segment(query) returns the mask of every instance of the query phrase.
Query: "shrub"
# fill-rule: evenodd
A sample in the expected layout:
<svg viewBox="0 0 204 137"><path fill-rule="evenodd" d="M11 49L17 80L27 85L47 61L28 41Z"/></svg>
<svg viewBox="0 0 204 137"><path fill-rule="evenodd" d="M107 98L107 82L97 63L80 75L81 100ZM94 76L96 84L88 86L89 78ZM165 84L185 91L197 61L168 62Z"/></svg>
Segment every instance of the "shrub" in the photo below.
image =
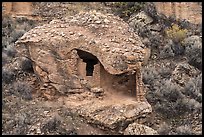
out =
<svg viewBox="0 0 204 137"><path fill-rule="evenodd" d="M160 101L155 103L157 104L154 106L155 110L159 113L162 114L163 117L168 118L174 118L183 114L184 113L181 113L179 109L175 109L180 105L180 98L181 100L184 96L181 92L182 90L177 84L173 83L169 80L166 80L161 83L162 87L161 85L157 90L157 92L155 92L156 96L159 100ZM182 110L186 111L183 109L182 109Z"/></svg>
<svg viewBox="0 0 204 137"><path fill-rule="evenodd" d="M15 27L15 23L14 23L12 18L10 17L12 16L6 16L8 15L2 17L2 46L3 48L10 44L12 40L11 35L12 31L14 31L16 26Z"/></svg>
<svg viewBox="0 0 204 137"><path fill-rule="evenodd" d="M5 48L5 52L7 55L8 56L14 58L17 52L13 44L10 45Z"/></svg>
<svg viewBox="0 0 204 137"><path fill-rule="evenodd" d="M26 135L29 128L28 129L28 124L30 119L28 118L28 114L27 113L23 113L19 115L18 115L15 120L16 124L17 122L14 132L14 134L22 135Z"/></svg>
<svg viewBox="0 0 204 137"><path fill-rule="evenodd" d="M202 75L201 73L198 77L190 79L188 83L185 85L184 90L184 94L190 97L191 98L192 98L201 103L202 103Z"/></svg>
<svg viewBox="0 0 204 137"><path fill-rule="evenodd" d="M7 58L8 58L5 52L3 50L2 53L2 66L4 66L7 62L8 61Z"/></svg>
<svg viewBox="0 0 204 137"><path fill-rule="evenodd" d="M144 4L144 2L114 2L113 7L115 7L114 10L115 13L125 20L128 20L130 16L134 13L138 12L139 11L143 8Z"/></svg>
<svg viewBox="0 0 204 137"><path fill-rule="evenodd" d="M178 99L176 103L175 104L176 114L178 114L174 116L183 116L184 114L188 114L193 112L194 111L199 111L201 106L200 105L196 100L187 98L188 97L183 97L185 98Z"/></svg>
<svg viewBox="0 0 204 137"><path fill-rule="evenodd" d="M169 125L168 124L164 122L165 123L162 123L159 127L157 131L159 135L169 135L171 129Z"/></svg>
<svg viewBox="0 0 204 137"><path fill-rule="evenodd" d="M46 134L48 132L56 131L59 126L60 126L61 122L61 121L58 117L54 116L54 117L48 120L43 124L42 123L41 131Z"/></svg>
<svg viewBox="0 0 204 137"><path fill-rule="evenodd" d="M151 31L145 26L143 27L141 27L137 28L137 32L139 36L144 38L147 37L148 39L151 34ZM135 27L135 29L136 29L136 28Z"/></svg>
<svg viewBox="0 0 204 137"><path fill-rule="evenodd" d="M176 128L176 134L179 135L194 135L194 133L190 125L183 125Z"/></svg>
<svg viewBox="0 0 204 137"><path fill-rule="evenodd" d="M185 47L181 45L183 44L180 43L173 43L172 47L171 47L174 53L174 55L183 55L185 51Z"/></svg>
<svg viewBox="0 0 204 137"><path fill-rule="evenodd" d="M174 57L175 56L174 52L171 47L172 47L173 43L170 42L165 45L167 46L165 46L161 49L160 50L160 58L164 59L167 58Z"/></svg>
<svg viewBox="0 0 204 137"><path fill-rule="evenodd" d="M15 77L15 73L11 70L7 70L3 69L2 72L2 82L8 84L10 84L14 81Z"/></svg>
<svg viewBox="0 0 204 137"><path fill-rule="evenodd" d="M8 38L2 36L2 51L4 49L9 45L10 41L9 42Z"/></svg>
<svg viewBox="0 0 204 137"><path fill-rule="evenodd" d="M166 98L163 96L159 103L158 101L154 107L157 112L161 114L165 118L171 119L180 118L184 116L186 115L184 114L189 114L195 111L196 112L200 112L202 108L202 105L200 103L193 99L190 99L182 95L181 97L176 97L176 95L173 95L171 99L169 96ZM179 94L178 96L180 96Z"/></svg>
<svg viewBox="0 0 204 137"><path fill-rule="evenodd" d="M154 33L156 34L151 34L149 37L150 42L151 44L151 48L158 49L159 49L160 46L163 42L164 41L163 36L162 36L158 33Z"/></svg>
<svg viewBox="0 0 204 137"><path fill-rule="evenodd" d="M159 76L159 72L153 67L147 66L143 69L142 74L143 72L143 80L144 84L146 84L153 85L155 80L156 80L160 77L157 76Z"/></svg>
<svg viewBox="0 0 204 137"><path fill-rule="evenodd" d="M146 12L144 13L148 13L146 14L152 18L154 22L158 22L158 18L159 20L157 12L156 7L153 2L145 2L145 3L141 8Z"/></svg>
<svg viewBox="0 0 204 137"><path fill-rule="evenodd" d="M163 79L164 78L169 79L171 75L172 72L170 68L164 67L162 67L158 70L160 75Z"/></svg>
<svg viewBox="0 0 204 137"><path fill-rule="evenodd" d="M163 97L169 101L174 102L178 99L182 97L181 89L177 84L173 83L169 80L164 80L166 81L161 81L163 82L162 85L163 85L161 89L160 88L160 93L161 93Z"/></svg>
<svg viewBox="0 0 204 137"><path fill-rule="evenodd" d="M6 47L12 43L16 42L16 40L20 37L27 31L34 27L36 22L31 20L29 20L23 17L24 18L18 18L14 19L13 20L11 16L7 16L7 15L2 17L2 47Z"/></svg>
<svg viewBox="0 0 204 137"><path fill-rule="evenodd" d="M190 25L191 26L190 22L184 19L185 20L182 20L179 22L178 23L181 28L189 29Z"/></svg>
<svg viewBox="0 0 204 137"><path fill-rule="evenodd" d="M15 95L20 96L23 98L21 99L27 100L31 100L32 98L32 93L33 89L28 83L22 82L17 82L12 85L12 89L10 90L14 90L11 92Z"/></svg>
<svg viewBox="0 0 204 137"><path fill-rule="evenodd" d="M14 28L15 27L12 17L8 15L5 16L3 16L2 19L2 28L6 28L6 30L10 30L6 32L11 32Z"/></svg>
<svg viewBox="0 0 204 137"><path fill-rule="evenodd" d="M23 37L23 35L25 32L25 30L16 30L11 33L12 41L10 42L16 42L22 35Z"/></svg>
<svg viewBox="0 0 204 137"><path fill-rule="evenodd" d="M32 61L30 59L26 58L22 60L24 61L21 62L21 69L24 71L29 72L33 72Z"/></svg>
<svg viewBox="0 0 204 137"><path fill-rule="evenodd" d="M185 49L185 54L188 60L189 64L199 69L200 70L202 70L202 42L201 38L198 37L200 36L193 36L186 38L183 43L183 44L186 48Z"/></svg>
<svg viewBox="0 0 204 137"><path fill-rule="evenodd" d="M183 54L185 50L185 46L182 45L183 40L187 37L187 31L188 33L187 29L181 29L178 25L174 24L169 28L167 30L166 28L165 32L168 38L172 39L172 40L174 44L172 44L172 49L176 56L177 55L181 55Z"/></svg>
<svg viewBox="0 0 204 137"><path fill-rule="evenodd" d="M28 22L29 20L25 17L18 17L17 19L16 17L16 22L19 24L23 24L24 22Z"/></svg>
<svg viewBox="0 0 204 137"><path fill-rule="evenodd" d="M172 28L167 29L166 32L167 37L173 40L173 42L178 43L182 42L182 39L183 41L185 37L186 39L187 33L188 31L185 29L181 29L178 25L174 24L170 27Z"/></svg>
<svg viewBox="0 0 204 137"><path fill-rule="evenodd" d="M202 108L202 104L201 104L194 99L191 99L183 94L182 95L183 89L176 84L171 82L170 80L166 80L160 84L163 86L157 87L157 88L156 92L152 92L152 97L156 98L158 99L151 99L150 97L150 100L155 100L157 101L153 102L155 105L153 105L157 113L163 114L161 115L166 118L173 119L178 117L182 117L183 115L191 113L195 111L200 112Z"/></svg>

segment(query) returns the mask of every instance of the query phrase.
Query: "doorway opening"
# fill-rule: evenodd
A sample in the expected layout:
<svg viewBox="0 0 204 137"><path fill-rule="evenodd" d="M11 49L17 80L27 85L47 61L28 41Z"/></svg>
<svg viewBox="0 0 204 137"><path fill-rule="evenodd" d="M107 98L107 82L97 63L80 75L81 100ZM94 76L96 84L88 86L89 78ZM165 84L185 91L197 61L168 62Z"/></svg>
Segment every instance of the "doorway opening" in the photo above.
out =
<svg viewBox="0 0 204 137"><path fill-rule="evenodd" d="M86 76L93 76L94 66L96 63L97 65L97 61L92 59L85 59L83 60L86 64Z"/></svg>
<svg viewBox="0 0 204 137"><path fill-rule="evenodd" d="M77 53L81 59L82 59L85 64L86 62L86 76L93 76L94 69L94 65L98 64L98 60L96 56L92 55L92 54L85 51L79 50L77 50Z"/></svg>

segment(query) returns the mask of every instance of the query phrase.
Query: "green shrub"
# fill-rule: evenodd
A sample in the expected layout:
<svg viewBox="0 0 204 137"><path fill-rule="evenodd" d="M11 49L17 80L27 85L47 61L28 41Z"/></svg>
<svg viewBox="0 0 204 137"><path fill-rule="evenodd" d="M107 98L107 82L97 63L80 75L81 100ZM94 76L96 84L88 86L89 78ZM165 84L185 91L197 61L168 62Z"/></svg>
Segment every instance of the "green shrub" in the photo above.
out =
<svg viewBox="0 0 204 137"><path fill-rule="evenodd" d="M166 32L167 37L173 40L173 42L178 43L182 42L183 39L187 37L187 32L189 32L185 29L181 29L177 24L174 24L170 27L172 28L167 29Z"/></svg>

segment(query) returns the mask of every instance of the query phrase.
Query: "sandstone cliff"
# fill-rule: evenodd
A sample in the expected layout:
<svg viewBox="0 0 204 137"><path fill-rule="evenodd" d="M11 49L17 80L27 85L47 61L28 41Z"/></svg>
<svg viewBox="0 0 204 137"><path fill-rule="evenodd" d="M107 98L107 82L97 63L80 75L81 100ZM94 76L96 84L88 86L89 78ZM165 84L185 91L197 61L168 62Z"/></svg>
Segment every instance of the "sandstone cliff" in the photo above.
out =
<svg viewBox="0 0 204 137"><path fill-rule="evenodd" d="M158 12L161 13L162 13L167 16L173 15L178 19L185 19L191 22L192 23L198 24L202 23L202 3L198 2L154 2L155 5ZM43 7L43 4L41 4L34 2L4 2L2 3L3 9L3 13L8 14L10 14L20 16L24 16L37 15L46 17L46 16L51 13L49 11L53 8L54 8L52 4ZM60 10L66 11L67 9L68 8L70 8L72 11L74 7L76 9L74 10L79 10L77 6L71 6L67 7L65 3L62 7L59 5L61 8ZM38 14L43 10L47 10L47 13ZM87 3L91 7L93 8L94 4L95 3L91 4ZM79 7L82 9L83 9L83 4ZM66 14L62 12L58 14ZM58 8L58 6L55 6L55 8ZM99 4L101 3L97 3L95 4ZM45 16L43 15L48 14ZM68 5L70 4L68 3L67 3ZM85 2L84 5L86 4Z"/></svg>
<svg viewBox="0 0 204 137"><path fill-rule="evenodd" d="M158 12L161 13L162 13L167 16L173 15L178 19L185 19L192 23L197 24L203 23L202 22L202 5L198 2L154 2L155 5Z"/></svg>

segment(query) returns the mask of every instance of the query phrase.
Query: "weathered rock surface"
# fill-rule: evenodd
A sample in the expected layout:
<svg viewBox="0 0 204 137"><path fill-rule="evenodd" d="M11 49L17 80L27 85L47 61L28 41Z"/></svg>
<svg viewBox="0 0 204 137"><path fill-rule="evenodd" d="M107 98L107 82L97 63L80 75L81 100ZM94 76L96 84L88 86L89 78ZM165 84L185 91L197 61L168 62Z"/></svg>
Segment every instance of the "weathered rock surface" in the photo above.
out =
<svg viewBox="0 0 204 137"><path fill-rule="evenodd" d="M132 124L131 124L125 129L124 134L125 135L158 135L157 131L156 131L153 129L144 125L139 124L135 123Z"/></svg>
<svg viewBox="0 0 204 137"><path fill-rule="evenodd" d="M167 16L174 16L178 19L185 19L193 23L197 24L202 23L202 16L201 18L202 12L202 4L198 2L154 2L155 5L158 12L161 13L162 13Z"/></svg>
<svg viewBox="0 0 204 137"><path fill-rule="evenodd" d="M137 102L133 99L135 98L127 97L123 97L118 95L112 96L108 94L106 94L106 95L103 99L95 97L94 93L85 92L78 95L74 94L65 99L64 100L66 107L70 109L72 113L78 114L79 115L85 118L88 123L91 123L96 125L100 127L101 128L112 130L119 131L119 132L125 129L127 125L137 120L142 117L143 118L145 117L152 112L152 108L148 102ZM117 101L120 100L119 102Z"/></svg>
<svg viewBox="0 0 204 137"><path fill-rule="evenodd" d="M78 56L76 50L82 50L90 53L97 57L97 58L103 66L106 71L111 74L121 74L127 72L131 74L135 73L135 69L137 68L139 63L143 62L145 54L144 46L141 41L139 37L129 28L128 24L118 17L111 14L107 14L107 15L93 11L89 12L90 13L84 12L77 14L79 15L69 17L63 20L54 20L49 23L42 26L36 27L23 35L16 43L18 50L21 51L20 54L29 57L33 62L34 69L41 79L41 81L52 84L59 92L65 94L72 91L72 89L79 89L79 92L83 92L79 79L76 76L76 66L75 66Z"/></svg>

